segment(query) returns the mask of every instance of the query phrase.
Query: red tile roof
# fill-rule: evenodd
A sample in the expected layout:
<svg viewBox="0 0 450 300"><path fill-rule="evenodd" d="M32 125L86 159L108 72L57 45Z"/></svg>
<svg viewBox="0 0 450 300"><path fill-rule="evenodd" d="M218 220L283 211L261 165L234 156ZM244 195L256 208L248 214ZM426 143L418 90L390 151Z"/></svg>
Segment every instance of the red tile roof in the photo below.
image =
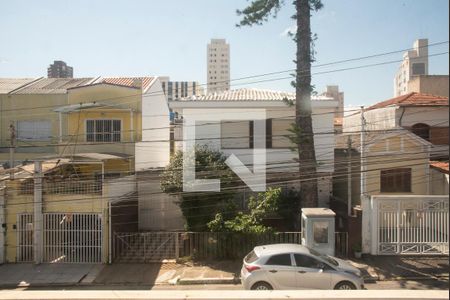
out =
<svg viewBox="0 0 450 300"><path fill-rule="evenodd" d="M449 102L448 97L437 96L433 95L414 92L407 94L378 103L369 107L367 110L382 108L389 106L395 106L393 105L400 106L448 106Z"/></svg>
<svg viewBox="0 0 450 300"><path fill-rule="evenodd" d="M142 82L142 88L144 91L148 88L152 81L153 81L154 77L105 77L107 78L102 78L101 82L104 83L122 86L131 87L137 87L137 86L141 80Z"/></svg>
<svg viewBox="0 0 450 300"><path fill-rule="evenodd" d="M449 174L449 162L435 161L430 161L430 166L435 169L443 173Z"/></svg>

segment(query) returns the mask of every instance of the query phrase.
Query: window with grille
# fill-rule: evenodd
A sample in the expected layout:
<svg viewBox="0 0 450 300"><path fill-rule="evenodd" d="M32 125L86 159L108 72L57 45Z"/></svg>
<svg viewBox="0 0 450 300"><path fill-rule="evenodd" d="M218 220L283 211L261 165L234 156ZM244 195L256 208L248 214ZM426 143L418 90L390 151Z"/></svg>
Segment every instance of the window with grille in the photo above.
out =
<svg viewBox="0 0 450 300"><path fill-rule="evenodd" d="M86 120L86 142L121 142L121 120Z"/></svg>
<svg viewBox="0 0 450 300"><path fill-rule="evenodd" d="M396 169L381 170L380 179L380 192L411 192L411 168L399 168Z"/></svg>

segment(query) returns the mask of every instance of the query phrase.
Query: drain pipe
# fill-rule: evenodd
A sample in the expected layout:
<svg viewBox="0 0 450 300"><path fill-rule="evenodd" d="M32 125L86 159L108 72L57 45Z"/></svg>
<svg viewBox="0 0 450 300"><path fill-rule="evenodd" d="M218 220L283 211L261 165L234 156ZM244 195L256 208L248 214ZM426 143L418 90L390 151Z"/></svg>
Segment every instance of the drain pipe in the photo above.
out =
<svg viewBox="0 0 450 300"><path fill-rule="evenodd" d="M108 223L109 233L108 232L109 240L109 248L108 259L110 265L112 262L112 225L111 221L112 219L111 215L112 211L111 205L111 201L109 201L108 212L108 219L109 219Z"/></svg>

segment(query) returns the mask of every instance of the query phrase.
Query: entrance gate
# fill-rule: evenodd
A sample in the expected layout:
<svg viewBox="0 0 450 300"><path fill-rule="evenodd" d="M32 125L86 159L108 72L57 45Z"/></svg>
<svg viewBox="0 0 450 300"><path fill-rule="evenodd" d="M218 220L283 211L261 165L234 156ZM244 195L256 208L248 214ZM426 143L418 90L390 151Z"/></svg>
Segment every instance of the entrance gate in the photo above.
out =
<svg viewBox="0 0 450 300"><path fill-rule="evenodd" d="M382 255L406 255L417 254L421 255L430 254L449 254L449 201L448 197L443 197L435 198L424 196L420 198L385 198L381 196L373 204L378 216L373 219L376 223L376 235L377 254Z"/></svg>

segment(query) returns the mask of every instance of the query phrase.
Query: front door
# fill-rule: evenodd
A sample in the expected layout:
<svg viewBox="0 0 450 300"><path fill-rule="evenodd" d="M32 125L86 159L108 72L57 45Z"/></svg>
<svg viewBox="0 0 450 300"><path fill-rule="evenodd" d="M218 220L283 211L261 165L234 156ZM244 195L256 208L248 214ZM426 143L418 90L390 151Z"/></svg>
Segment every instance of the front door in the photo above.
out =
<svg viewBox="0 0 450 300"><path fill-rule="evenodd" d="M296 276L297 286L301 289L331 289L331 273L326 269L326 265L312 257L308 255L302 254L294 254L294 258L296 266Z"/></svg>

